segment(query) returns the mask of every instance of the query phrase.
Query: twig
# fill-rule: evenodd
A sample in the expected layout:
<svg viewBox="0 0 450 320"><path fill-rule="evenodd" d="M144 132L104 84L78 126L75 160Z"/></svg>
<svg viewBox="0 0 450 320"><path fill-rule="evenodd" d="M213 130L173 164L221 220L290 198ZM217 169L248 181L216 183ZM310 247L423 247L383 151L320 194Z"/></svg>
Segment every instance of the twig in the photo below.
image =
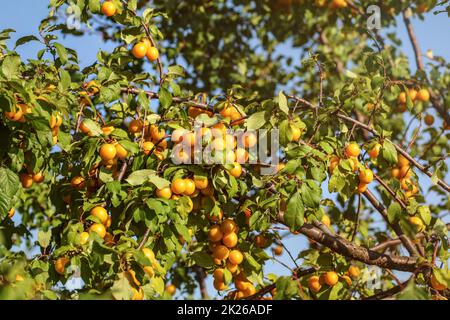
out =
<svg viewBox="0 0 450 320"><path fill-rule="evenodd" d="M399 293L404 290L410 281L414 279L414 275L404 282L392 288L385 291L382 291L374 295L367 297L362 297L362 300L381 300L392 296Z"/></svg>
<svg viewBox="0 0 450 320"><path fill-rule="evenodd" d="M406 205L401 199L397 197L396 193L375 173L373 173L375 180L378 181L379 184L382 185L385 190L392 196L397 203L399 203L402 208L406 210L407 206Z"/></svg>

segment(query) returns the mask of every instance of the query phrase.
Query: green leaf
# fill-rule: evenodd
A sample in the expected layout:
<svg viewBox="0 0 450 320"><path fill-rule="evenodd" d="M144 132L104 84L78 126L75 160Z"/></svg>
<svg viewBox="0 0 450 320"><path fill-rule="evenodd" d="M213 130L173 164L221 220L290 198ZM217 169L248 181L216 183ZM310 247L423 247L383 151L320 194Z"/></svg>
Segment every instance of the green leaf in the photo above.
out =
<svg viewBox="0 0 450 320"><path fill-rule="evenodd" d="M12 200L18 191L19 190L20 182L18 176L13 172L7 168L0 167L0 217L6 217L9 211L13 205Z"/></svg>
<svg viewBox="0 0 450 320"><path fill-rule="evenodd" d="M63 69L60 70L61 81L60 83L61 87L61 91L65 91L70 88L71 80L70 74L67 71Z"/></svg>
<svg viewBox="0 0 450 320"><path fill-rule="evenodd" d="M317 208L320 202L321 190L314 182L313 182L309 180L304 182L301 187L300 192L301 193L304 205L311 208Z"/></svg>
<svg viewBox="0 0 450 320"><path fill-rule="evenodd" d="M430 225L431 219L431 212L429 206L421 206L418 208L418 212L420 217L425 224L426 225Z"/></svg>
<svg viewBox="0 0 450 320"><path fill-rule="evenodd" d="M165 289L164 280L160 277L153 277L151 280L151 285L156 292L160 295L163 295Z"/></svg>
<svg viewBox="0 0 450 320"><path fill-rule="evenodd" d="M277 278L276 285L276 293L275 300L286 300L290 299L294 297L298 294L298 287L297 282L290 277L284 276Z"/></svg>
<svg viewBox="0 0 450 320"><path fill-rule="evenodd" d="M405 289L398 295L396 296L397 300L427 300L429 299L429 295L426 289L425 288L421 288L415 285L414 281L410 281Z"/></svg>
<svg viewBox="0 0 450 320"><path fill-rule="evenodd" d="M162 108L168 108L172 103L172 96L170 92L166 89L165 88L161 88L159 92L159 100Z"/></svg>
<svg viewBox="0 0 450 320"><path fill-rule="evenodd" d="M388 163L392 164L396 164L398 160L397 152L393 144L389 141L385 140L383 143L383 145L381 151L381 155Z"/></svg>
<svg viewBox="0 0 450 320"><path fill-rule="evenodd" d="M140 149L138 144L134 142L127 140L120 140L119 143L122 147L126 149L130 154L136 154L140 152ZM114 130L115 131L118 129Z"/></svg>
<svg viewBox="0 0 450 320"><path fill-rule="evenodd" d="M214 261L210 254L208 254L205 252L196 252L192 254L191 257L195 262L198 265L205 268L208 267L210 267L214 265Z"/></svg>
<svg viewBox="0 0 450 320"><path fill-rule="evenodd" d="M289 114L289 110L288 103L287 99L283 92L284 91L280 91L278 97L278 103L281 110L283 112L286 114Z"/></svg>
<svg viewBox="0 0 450 320"><path fill-rule="evenodd" d="M19 68L21 64L21 61L19 56L13 55L9 55L3 60L2 67L2 71L5 76L9 79L17 78L20 72Z"/></svg>
<svg viewBox="0 0 450 320"><path fill-rule="evenodd" d="M387 211L388 213L388 219L390 223L394 223L396 221L401 217L402 211L400 204L396 202L393 202L389 207Z"/></svg>
<svg viewBox="0 0 450 320"><path fill-rule="evenodd" d="M114 282L112 287L111 288L111 292L113 296L116 300L130 300L132 296L132 287L129 282L126 275L125 276L125 272L122 272L118 274L118 279Z"/></svg>
<svg viewBox="0 0 450 320"><path fill-rule="evenodd" d="M25 44L31 41L39 41L39 40L36 36L32 35L28 35L30 36L25 36L20 38L16 41L15 48L16 48L21 45Z"/></svg>
<svg viewBox="0 0 450 320"><path fill-rule="evenodd" d="M287 208L284 214L284 220L287 226L294 230L300 227L304 224L304 208L300 192L297 191L289 200L287 204Z"/></svg>
<svg viewBox="0 0 450 320"><path fill-rule="evenodd" d="M439 283L444 285L448 288L450 288L450 270L448 269L433 269L433 273L436 279Z"/></svg>
<svg viewBox="0 0 450 320"><path fill-rule="evenodd" d="M223 275L224 282L226 285L230 284L233 279L233 276L231 272L226 268L222 269L224 270L224 277Z"/></svg>
<svg viewBox="0 0 450 320"><path fill-rule="evenodd" d="M261 112L257 112L251 115L250 116L247 121L247 129L250 130L255 130L260 128L264 126L266 122L265 117L266 112L264 111L259 111Z"/></svg>
<svg viewBox="0 0 450 320"><path fill-rule="evenodd" d="M175 66L170 66L168 67L168 71L166 75L170 76L185 77L185 71L183 67L178 65L173 65Z"/></svg>
<svg viewBox="0 0 450 320"><path fill-rule="evenodd" d="M280 145L282 146L286 146L291 140L293 135L292 133L292 129L290 125L288 120L286 119L281 122L278 127L279 129L279 133Z"/></svg>
<svg viewBox="0 0 450 320"><path fill-rule="evenodd" d="M100 12L101 4L100 5L100 0L89 0L89 10L94 13Z"/></svg>
<svg viewBox="0 0 450 320"><path fill-rule="evenodd" d="M244 252L245 259L246 263L248 263L253 269L257 270L257 271L261 269L261 265L252 257L252 255L247 252Z"/></svg>
<svg viewBox="0 0 450 320"><path fill-rule="evenodd" d="M87 118L83 120L84 125L88 128L93 136L98 136L103 134L103 132L100 127L98 123L93 121L93 120Z"/></svg>
<svg viewBox="0 0 450 320"><path fill-rule="evenodd" d="M62 45L58 43L53 43L53 45L55 48L62 64L66 64L68 60L67 55L67 49Z"/></svg>
<svg viewBox="0 0 450 320"><path fill-rule="evenodd" d="M155 175L150 175L149 179L147 179L159 189L162 189L170 186L170 182L169 181L154 174Z"/></svg>
<svg viewBox="0 0 450 320"><path fill-rule="evenodd" d="M46 248L49 246L51 237L51 230L45 231L40 230L38 233L38 242L41 247Z"/></svg>
<svg viewBox="0 0 450 320"><path fill-rule="evenodd" d="M141 185L147 181L152 177L156 175L156 171L148 169L142 169L144 170L139 170L132 172L126 180L130 185L135 186Z"/></svg>

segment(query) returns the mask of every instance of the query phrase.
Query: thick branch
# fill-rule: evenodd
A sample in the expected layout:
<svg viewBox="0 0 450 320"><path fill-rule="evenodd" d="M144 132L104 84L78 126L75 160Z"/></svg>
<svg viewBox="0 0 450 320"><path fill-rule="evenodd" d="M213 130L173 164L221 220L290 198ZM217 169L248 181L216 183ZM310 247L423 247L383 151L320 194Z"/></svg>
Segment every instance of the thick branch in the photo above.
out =
<svg viewBox="0 0 450 320"><path fill-rule="evenodd" d="M369 265L373 265L388 269L409 272L413 272L417 270L418 266L418 261L417 257L391 256L368 249L357 245L336 234L334 235L327 234L318 228L310 224L305 224L300 228L299 232L311 239L327 247L335 252L351 259L359 261ZM284 223L284 219L280 213L279 218L280 223Z"/></svg>
<svg viewBox="0 0 450 320"><path fill-rule="evenodd" d="M201 296L203 300L207 299L209 298L206 285L206 280L205 282L206 276L204 270L199 266L194 266L194 270L196 274L196 279L199 284Z"/></svg>
<svg viewBox="0 0 450 320"><path fill-rule="evenodd" d="M408 35L412 44L415 56L416 63L419 70L424 70L424 66L420 48L419 44L415 35L413 27L409 17L407 17L406 12L402 12L404 22L407 29Z"/></svg>
<svg viewBox="0 0 450 320"><path fill-rule="evenodd" d="M387 209L379 202L371 192L367 190L364 195L374 207L382 216L384 219L392 228L402 242L405 247L411 255L419 255L419 254L413 243L411 241L403 232L399 224L397 223L391 223L389 222Z"/></svg>
<svg viewBox="0 0 450 320"><path fill-rule="evenodd" d="M394 239L390 239L380 243L371 248L371 250L377 251L379 250L383 250L387 248L396 246L401 244L402 243L400 239L398 238ZM414 238L419 240L425 238L425 234L421 233L418 233ZM448 231L450 231L450 224L449 222L446 226Z"/></svg>

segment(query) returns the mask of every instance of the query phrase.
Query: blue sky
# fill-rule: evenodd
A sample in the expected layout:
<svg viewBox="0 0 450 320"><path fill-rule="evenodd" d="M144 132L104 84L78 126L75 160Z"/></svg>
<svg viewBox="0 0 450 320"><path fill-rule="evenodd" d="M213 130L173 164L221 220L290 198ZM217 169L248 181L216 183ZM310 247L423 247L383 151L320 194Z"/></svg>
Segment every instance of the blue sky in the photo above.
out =
<svg viewBox="0 0 450 320"><path fill-rule="evenodd" d="M9 43L12 48L17 39L23 36L32 34L37 35L37 28L40 22L48 13L47 4L50 2L46 0L15 0L13 1L3 1L0 13L0 29L12 28L16 30L16 33L12 35L12 39ZM424 22L417 19L413 19L413 24L415 28L416 34L424 54L428 49L432 49L435 55L443 56L448 62L450 59L450 43L448 40L448 32L450 25L450 21L445 13L435 16L428 13ZM66 46L77 50L81 65L86 66L91 64L95 61L98 50L113 50L112 44L106 44L101 41L100 35L96 34L91 34L81 37L70 37L59 39ZM391 31L395 31L404 44L402 49L406 55L410 57L412 70L415 70L413 53L403 22L399 19L398 27ZM42 45L36 42L32 42L19 48L18 52L22 55L22 59L35 58L38 50L42 49ZM305 246L306 242L303 237L295 236L297 237L290 237L285 241L285 245L295 253ZM279 264L269 262L265 268L269 273L284 274L289 274L288 270ZM279 259L291 266L293 265L286 253ZM427 177L421 177L420 182L422 186L430 185ZM208 286L210 294L214 294L215 291L210 282ZM20 214L14 217L16 223L20 222ZM324 187L324 196L329 196ZM436 199L430 198L431 202Z"/></svg>

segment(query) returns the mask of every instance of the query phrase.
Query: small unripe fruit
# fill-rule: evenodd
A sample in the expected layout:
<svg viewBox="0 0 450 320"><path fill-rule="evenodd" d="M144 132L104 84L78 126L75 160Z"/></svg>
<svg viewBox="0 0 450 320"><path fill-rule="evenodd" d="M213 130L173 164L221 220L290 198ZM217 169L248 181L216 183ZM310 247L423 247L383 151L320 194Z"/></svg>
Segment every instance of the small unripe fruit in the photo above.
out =
<svg viewBox="0 0 450 320"><path fill-rule="evenodd" d="M65 257L59 257L54 263L54 265L56 272L60 274L60 275L64 275L65 270L65 266L69 261L69 259Z"/></svg>
<svg viewBox="0 0 450 320"><path fill-rule="evenodd" d="M381 144L377 143L372 149L368 151L368 155L369 155L371 159L376 159L378 156L380 152L381 148Z"/></svg>
<svg viewBox="0 0 450 320"><path fill-rule="evenodd" d="M236 178L239 178L241 176L242 172L242 168L240 164L236 162L235 164L234 162L232 169L229 170L230 175Z"/></svg>
<svg viewBox="0 0 450 320"><path fill-rule="evenodd" d="M318 276L311 276L308 280L308 285L309 289L316 293L319 292L322 286L321 287L320 281Z"/></svg>
<svg viewBox="0 0 450 320"><path fill-rule="evenodd" d="M217 242L221 240L223 236L223 234L218 225L213 225L209 231L208 236L209 240L213 242Z"/></svg>
<svg viewBox="0 0 450 320"><path fill-rule="evenodd" d="M425 226L421 219L418 217L412 216L414 217L409 217L409 221L413 227L414 227L417 232L421 232L425 230Z"/></svg>
<svg viewBox="0 0 450 320"><path fill-rule="evenodd" d="M348 157L358 157L360 153L360 149L358 145L355 143L351 143L347 145L345 149L345 155Z"/></svg>
<svg viewBox="0 0 450 320"><path fill-rule="evenodd" d="M106 234L106 230L104 225L99 223L94 223L89 229L90 232L95 232L100 238L104 238Z"/></svg>
<svg viewBox="0 0 450 320"><path fill-rule="evenodd" d="M145 57L146 55L147 50L147 46L142 42L138 42L140 43L135 44L132 49L132 53L135 58L141 59Z"/></svg>
<svg viewBox="0 0 450 320"><path fill-rule="evenodd" d="M434 124L435 120L433 116L429 114L428 114L424 117L424 121L426 125L431 126Z"/></svg>
<svg viewBox="0 0 450 320"><path fill-rule="evenodd" d="M299 141L301 136L301 132L300 128L299 128L295 126L291 126L292 136L292 137L291 141L296 142L298 142Z"/></svg>
<svg viewBox="0 0 450 320"><path fill-rule="evenodd" d="M116 156L117 152L115 146L112 144L103 144L100 149L99 152L99 154L102 160L105 161L113 160Z"/></svg>
<svg viewBox="0 0 450 320"><path fill-rule="evenodd" d="M217 245L213 250L213 256L214 258L219 260L223 260L229 257L230 253L229 249L226 246L222 245ZM234 263L232 262L230 258L230 262ZM237 264L239 263L235 263L233 264ZM232 252L235 251L234 249Z"/></svg>
<svg viewBox="0 0 450 320"><path fill-rule="evenodd" d="M83 245L87 243L89 238L89 233L85 232L82 232L79 237L80 244Z"/></svg>
<svg viewBox="0 0 450 320"><path fill-rule="evenodd" d="M156 196L159 198L167 199L167 200L171 198L172 196L172 192L170 188L171 187L167 187L162 189L157 189L156 192Z"/></svg>
<svg viewBox="0 0 450 320"><path fill-rule="evenodd" d="M229 254L228 258L229 262L235 265L237 265L241 264L244 258L243 254L238 250L232 250Z"/></svg>
<svg viewBox="0 0 450 320"><path fill-rule="evenodd" d="M323 274L323 282L330 286L333 286L338 282L339 278L337 273L333 271L330 271Z"/></svg>
<svg viewBox="0 0 450 320"><path fill-rule="evenodd" d="M273 248L273 253L277 256L281 256L283 252L283 247L281 246L275 246L277 247Z"/></svg>
<svg viewBox="0 0 450 320"><path fill-rule="evenodd" d="M108 219L108 215L107 210L102 207L98 206L91 209L90 214L98 218L102 224L106 224L106 223Z"/></svg>
<svg viewBox="0 0 450 320"><path fill-rule="evenodd" d="M116 14L117 9L115 5L112 1L106 1L102 4L101 11L105 16L110 17Z"/></svg>
<svg viewBox="0 0 450 320"><path fill-rule="evenodd" d="M423 102L428 102L430 99L430 94L428 90L426 89L421 89L417 94L417 99Z"/></svg>
<svg viewBox="0 0 450 320"><path fill-rule="evenodd" d="M447 289L447 287L446 285L439 282L436 278L434 274L432 274L430 281L432 286L435 290L440 291Z"/></svg>
<svg viewBox="0 0 450 320"><path fill-rule="evenodd" d="M146 57L152 62L158 59L159 57L159 52L157 48L155 47L150 47L146 52Z"/></svg>
<svg viewBox="0 0 450 320"><path fill-rule="evenodd" d="M134 134L142 132L143 126L142 120L136 119L134 120L133 120L129 123L128 130L130 133Z"/></svg>
<svg viewBox="0 0 450 320"><path fill-rule="evenodd" d="M238 242L238 238L236 233L232 232L231 233L225 234L222 239L223 244L229 248L232 248L236 246Z"/></svg>
<svg viewBox="0 0 450 320"><path fill-rule="evenodd" d="M24 188L26 189L31 187L33 184L33 180L32 175L26 173L22 173L20 176L20 180L23 187Z"/></svg>
<svg viewBox="0 0 450 320"><path fill-rule="evenodd" d="M167 286L166 287L166 292L170 294L170 295L174 295L176 291L176 289L177 289L175 285L171 284Z"/></svg>
<svg viewBox="0 0 450 320"><path fill-rule="evenodd" d="M372 182L374 178L373 172L369 169L368 168L361 170L359 174L359 179L360 183L368 184Z"/></svg>
<svg viewBox="0 0 450 320"><path fill-rule="evenodd" d="M360 274L360 269L356 266L353 265L349 267L348 272L350 276L354 278L358 278Z"/></svg>

